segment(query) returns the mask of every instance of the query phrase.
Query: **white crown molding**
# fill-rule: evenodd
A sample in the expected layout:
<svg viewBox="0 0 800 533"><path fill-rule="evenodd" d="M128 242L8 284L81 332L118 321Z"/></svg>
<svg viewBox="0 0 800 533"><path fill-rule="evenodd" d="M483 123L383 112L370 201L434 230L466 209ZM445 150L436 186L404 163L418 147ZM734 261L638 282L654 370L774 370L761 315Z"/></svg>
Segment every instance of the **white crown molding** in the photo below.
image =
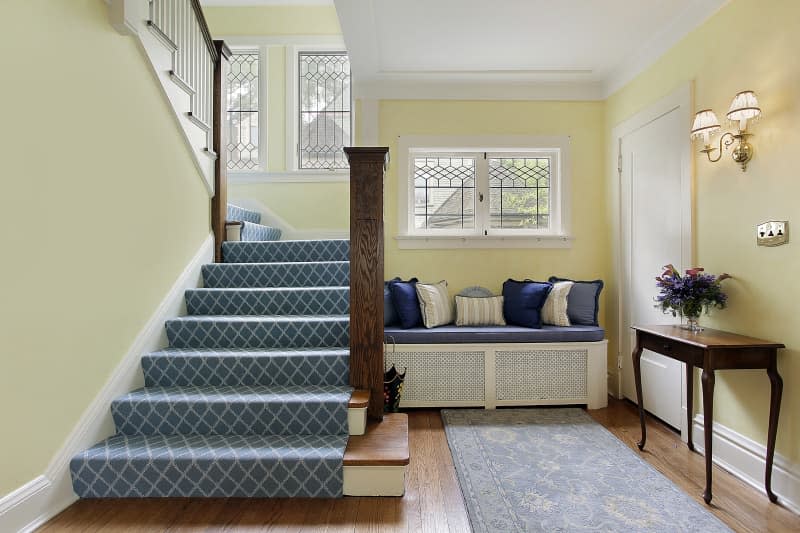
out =
<svg viewBox="0 0 800 533"><path fill-rule="evenodd" d="M594 101L603 99L603 84L596 82L577 82L493 81L483 82L408 80L399 79L387 80L361 81L354 77L354 96L358 99L436 100L535 100L558 101Z"/></svg>
<svg viewBox="0 0 800 533"><path fill-rule="evenodd" d="M715 421L712 434L713 462L733 475L747 483L766 496L764 485L764 477L766 461L766 448L761 444ZM791 463L785 456L775 453L772 478L772 490L778 497L778 503L796 513L800 514L800 465ZM697 414L693 420L694 444L699 453L704 453L703 429L704 419L702 414Z"/></svg>
<svg viewBox="0 0 800 533"><path fill-rule="evenodd" d="M109 408L112 400L144 384L140 364L142 354L161 348L167 344L164 324L166 320L185 314L184 294L187 289L200 286L202 264L213 262L214 238L210 233L137 336L103 387L84 412L75 427L42 475L0 499L0 531L33 531L75 501L77 497L72 490L69 462L74 455L113 434L114 427Z"/></svg>
<svg viewBox="0 0 800 533"><path fill-rule="evenodd" d="M605 82L602 94L603 99L607 98L616 92L653 64L670 49L692 31L701 25L731 0L697 0L690 3L686 9L668 25L666 26L635 52L626 58L614 69L605 76Z"/></svg>

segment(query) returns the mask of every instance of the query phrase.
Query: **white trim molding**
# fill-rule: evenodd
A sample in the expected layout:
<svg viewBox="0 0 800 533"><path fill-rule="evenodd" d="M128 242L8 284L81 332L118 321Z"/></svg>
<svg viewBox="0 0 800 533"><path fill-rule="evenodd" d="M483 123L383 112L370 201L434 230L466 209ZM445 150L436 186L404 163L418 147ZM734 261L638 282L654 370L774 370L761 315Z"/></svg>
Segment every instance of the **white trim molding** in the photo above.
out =
<svg viewBox="0 0 800 533"><path fill-rule="evenodd" d="M712 438L713 452L713 462L730 473L753 487L766 496L764 485L764 478L766 462L766 447L759 443L715 421L713 428ZM800 465L792 463L782 455L775 453L772 477L772 490L778 497L778 503L796 513L800 514ZM704 455L704 414L697 414L693 420L693 442L698 452Z"/></svg>
<svg viewBox="0 0 800 533"><path fill-rule="evenodd" d="M516 236L512 235L494 236L448 236L426 235L399 235L394 237L399 249L466 249L470 248L485 249L498 248L502 249L535 248L571 248L574 238L566 236L540 236L522 235Z"/></svg>
<svg viewBox="0 0 800 533"><path fill-rule="evenodd" d="M114 426L110 411L112 400L144 384L140 363L143 354L167 346L164 324L166 320L186 314L184 294L187 289L201 286L201 268L203 264L213 262L214 240L210 234L172 286L153 314L141 330L98 394L84 412L75 427L42 475L0 499L0 531L33 531L75 501L77 497L73 492L68 463L75 454L114 434Z"/></svg>

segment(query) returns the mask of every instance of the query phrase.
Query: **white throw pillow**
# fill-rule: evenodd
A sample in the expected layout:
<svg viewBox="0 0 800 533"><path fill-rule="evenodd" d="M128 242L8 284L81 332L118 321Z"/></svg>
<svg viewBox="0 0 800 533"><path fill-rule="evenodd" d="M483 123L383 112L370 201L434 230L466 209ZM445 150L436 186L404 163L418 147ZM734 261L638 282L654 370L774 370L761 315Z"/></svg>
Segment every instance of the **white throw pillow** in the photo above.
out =
<svg viewBox="0 0 800 533"><path fill-rule="evenodd" d="M568 296L574 282L569 281L553 282L553 287L546 300L542 309L542 322L545 324L559 326L570 326L571 324L567 312L567 306Z"/></svg>
<svg viewBox="0 0 800 533"><path fill-rule="evenodd" d="M417 283L416 289L420 305L421 314L426 328L431 328L452 323L453 321L453 306L447 288L447 282L443 280L435 284Z"/></svg>
<svg viewBox="0 0 800 533"><path fill-rule="evenodd" d="M455 296L456 308L456 326L483 326L506 325L503 313L503 304L504 300L503 296L481 297L473 297Z"/></svg>

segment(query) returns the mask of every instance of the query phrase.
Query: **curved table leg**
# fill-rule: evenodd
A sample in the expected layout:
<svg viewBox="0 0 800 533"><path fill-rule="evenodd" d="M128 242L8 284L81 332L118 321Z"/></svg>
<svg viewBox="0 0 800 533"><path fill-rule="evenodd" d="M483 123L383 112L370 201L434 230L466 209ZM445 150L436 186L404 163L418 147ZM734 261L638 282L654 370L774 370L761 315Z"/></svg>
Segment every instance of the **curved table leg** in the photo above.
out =
<svg viewBox="0 0 800 533"><path fill-rule="evenodd" d="M713 398L715 379L714 371L704 367L702 375L703 401L704 417L704 431L706 478L706 487L703 496L705 503L709 504L712 498L712 454L713 410Z"/></svg>
<svg viewBox="0 0 800 533"><path fill-rule="evenodd" d="M637 399L641 430L641 439L637 444L639 449L643 451L646 441L645 410L644 412L640 361L643 350L637 331L636 346L632 354L632 358L634 377Z"/></svg>
<svg viewBox="0 0 800 533"><path fill-rule="evenodd" d="M777 370L776 356L773 356L767 372L771 385L770 407L768 433L765 479L765 486L766 492L771 502L777 503L777 496L772 492L771 485L771 481L773 464L777 429L779 417L783 383L782 379Z"/></svg>
<svg viewBox="0 0 800 533"><path fill-rule="evenodd" d="M692 422L693 410L693 371L694 365L689 361L686 365L686 386L687 396L686 400L687 410L687 445L689 450L694 451L693 437L692 432L693 420Z"/></svg>

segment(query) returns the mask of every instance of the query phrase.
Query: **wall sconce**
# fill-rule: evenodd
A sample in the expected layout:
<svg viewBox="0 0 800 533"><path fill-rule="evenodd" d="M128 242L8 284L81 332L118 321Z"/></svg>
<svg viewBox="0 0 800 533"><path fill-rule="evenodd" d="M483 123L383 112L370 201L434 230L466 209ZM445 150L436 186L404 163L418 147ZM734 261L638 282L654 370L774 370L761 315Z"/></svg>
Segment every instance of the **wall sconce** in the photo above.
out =
<svg viewBox="0 0 800 533"><path fill-rule="evenodd" d="M753 135L747 132L747 121L759 118L761 113L754 91L744 91L737 94L733 100L726 116L731 123L738 123L738 133L725 132L719 139L719 148L710 145L710 138L722 128L717 118L711 109L702 110L696 113L690 136L693 140L699 138L703 139L704 147L700 152L706 154L710 162L716 162L721 159L723 150L728 148L738 141L731 154L734 161L740 165L743 172L746 171L747 163L751 160L753 153L752 145L746 140ZM720 153L714 159L711 155L718 149Z"/></svg>

